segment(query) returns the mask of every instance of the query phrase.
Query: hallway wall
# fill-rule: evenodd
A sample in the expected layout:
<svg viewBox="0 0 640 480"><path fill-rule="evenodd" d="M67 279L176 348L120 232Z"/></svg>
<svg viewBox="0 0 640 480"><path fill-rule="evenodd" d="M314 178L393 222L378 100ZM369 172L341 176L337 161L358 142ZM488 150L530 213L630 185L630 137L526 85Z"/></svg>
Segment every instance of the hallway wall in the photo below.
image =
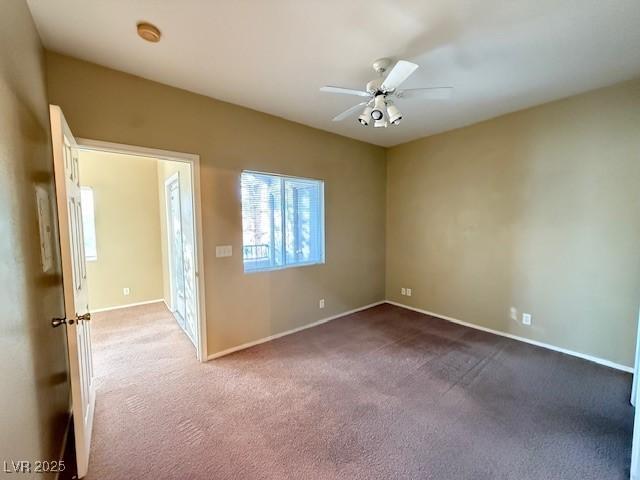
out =
<svg viewBox="0 0 640 480"><path fill-rule="evenodd" d="M50 132L42 47L25 1L0 1L0 297L0 375L3 391L0 397L0 461L53 460L60 458L63 437L69 416L69 386L67 376L65 328L51 328L50 319L64 315L57 233ZM51 267L45 272L41 262L39 227L35 191L36 186L42 188L49 198L49 204L44 207L51 217L54 229L44 241L52 253ZM53 474L42 474L37 478L53 478Z"/></svg>
<svg viewBox="0 0 640 480"><path fill-rule="evenodd" d="M160 215L158 195L157 171L160 161L153 158L104 152L80 150L79 154L81 186L92 187L94 194L97 259L86 261L89 284L89 304L91 310L116 307L131 304L163 299L163 284ZM125 287L130 289L129 296L122 293Z"/></svg>

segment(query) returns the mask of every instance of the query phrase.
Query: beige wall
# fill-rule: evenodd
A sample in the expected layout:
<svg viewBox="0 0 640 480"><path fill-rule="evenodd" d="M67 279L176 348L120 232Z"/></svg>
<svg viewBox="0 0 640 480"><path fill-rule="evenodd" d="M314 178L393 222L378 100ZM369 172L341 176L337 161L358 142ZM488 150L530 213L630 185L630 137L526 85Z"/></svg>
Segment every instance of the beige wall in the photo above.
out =
<svg viewBox="0 0 640 480"><path fill-rule="evenodd" d="M640 81L634 81L491 120L476 125L398 146L388 151L387 235L387 298L436 313L628 365L633 365L636 325L640 295ZM509 307L533 314L533 325L527 328L509 318ZM412 297L400 296L400 287L412 287Z"/></svg>
<svg viewBox="0 0 640 480"><path fill-rule="evenodd" d="M37 34L25 1L1 1L0 6L0 203L0 326L0 376L3 392L0 396L0 460L9 461L48 459L57 459L61 451L62 439L67 422L69 405L64 328L53 329L50 325L51 318L64 315L57 241L51 246L55 255L53 269L44 274L41 266L38 223L34 187L39 185L45 188L51 199L51 212L55 221L52 163L47 99L45 93L43 54ZM46 475L38 475L39 478L53 478Z"/></svg>
<svg viewBox="0 0 640 480"><path fill-rule="evenodd" d="M163 285L159 199L157 177L159 160L138 156L92 151L79 151L81 185L93 188L94 193L97 253L97 260L86 262L89 284L89 303L92 310L119 306L135 303L163 299ZM130 287L130 296L123 295L123 287Z"/></svg>
<svg viewBox="0 0 640 480"><path fill-rule="evenodd" d="M74 133L81 137L199 154L201 158L204 252L209 354L384 299L384 269L385 149L314 129L281 119L53 53L47 53L48 90L51 102L61 106ZM325 179L326 212L326 264L247 275L243 273L241 251L242 239L239 176L243 168ZM233 245L234 255L229 258L215 258L215 245ZM318 309L319 298L326 298L326 309Z"/></svg>

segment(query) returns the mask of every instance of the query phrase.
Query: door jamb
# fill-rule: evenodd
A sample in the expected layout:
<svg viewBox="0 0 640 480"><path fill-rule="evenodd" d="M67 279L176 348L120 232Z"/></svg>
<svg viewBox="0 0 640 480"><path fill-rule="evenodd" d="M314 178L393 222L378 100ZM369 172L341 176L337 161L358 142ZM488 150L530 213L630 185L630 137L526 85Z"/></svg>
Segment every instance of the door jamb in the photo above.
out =
<svg viewBox="0 0 640 480"><path fill-rule="evenodd" d="M200 362L206 362L208 358L207 337L207 328L205 302L205 282L202 225L202 214L200 180L200 156L196 154L164 150L152 148L81 138L76 138L77 148L81 150L90 150L139 156L152 157L158 159L190 163L192 167L191 183L193 195L193 209L195 217L194 221L196 247L195 251L196 257L196 284L197 290L196 295L198 319L197 324L197 357Z"/></svg>

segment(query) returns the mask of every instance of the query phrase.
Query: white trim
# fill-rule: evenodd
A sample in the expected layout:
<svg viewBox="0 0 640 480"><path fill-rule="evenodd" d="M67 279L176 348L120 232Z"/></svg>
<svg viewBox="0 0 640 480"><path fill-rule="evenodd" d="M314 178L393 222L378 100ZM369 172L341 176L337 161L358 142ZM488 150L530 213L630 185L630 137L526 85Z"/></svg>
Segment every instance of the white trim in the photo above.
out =
<svg viewBox="0 0 640 480"><path fill-rule="evenodd" d="M171 151L104 141L92 140L84 138L77 138L77 148L82 150L99 151L149 157L164 160L188 162L192 167L192 176L191 174L193 209L195 218L195 242L197 290L196 295L198 306L198 319L197 326L198 344L196 348L198 360L204 363L208 358L207 328L205 299L205 286L203 233L200 178L200 156L195 154Z"/></svg>
<svg viewBox="0 0 640 480"><path fill-rule="evenodd" d="M164 302L164 299L155 299L151 300L122 305L102 308L96 309L91 309L91 313L97 313L117 310L132 307L150 304Z"/></svg>
<svg viewBox="0 0 640 480"><path fill-rule="evenodd" d="M199 161L199 155L195 154L180 152L137 146L105 141L94 140L77 137L76 141L80 150L97 151L130 155L150 157L163 160L190 162Z"/></svg>
<svg viewBox="0 0 640 480"><path fill-rule="evenodd" d="M197 256L196 266L197 288L196 294L199 307L199 316L200 320L198 324L199 328L198 335L199 348L198 349L198 360L205 363L208 359L208 346L207 325L205 301L205 282L203 228L201 198L200 161L199 156L192 161L192 176L191 174L193 208L195 219L195 236L196 248L195 252Z"/></svg>
<svg viewBox="0 0 640 480"><path fill-rule="evenodd" d="M638 372L638 370L640 367L640 314L637 325L638 326L636 341L636 349L634 365L634 372ZM632 406L636 407L638 392L638 374L634 373L632 384L632 391L631 395L630 402ZM640 468L638 468L638 472L640 475ZM640 448L640 444L638 444L639 449ZM640 451L638 453L640 456ZM637 466L640 467L640 465Z"/></svg>
<svg viewBox="0 0 640 480"><path fill-rule="evenodd" d="M559 347L523 337L518 336L504 332L484 327L443 315L403 304L386 299L385 303L410 310L427 315L439 318L457 324L478 330L490 333L551 350L580 358L589 361L605 366L633 374L634 368L597 357L569 350Z"/></svg>
<svg viewBox="0 0 640 480"><path fill-rule="evenodd" d="M640 477L640 414L640 408L635 408L634 419L634 423L632 439L632 451L631 455L630 476L630 480L638 480Z"/></svg>
<svg viewBox="0 0 640 480"><path fill-rule="evenodd" d="M266 337L250 342L246 343L221 351L209 355L208 360L215 359L242 350L270 341L311 328L315 327L333 320L374 307L385 303L385 301L380 301L351 310L329 317L317 321L306 325L289 330Z"/></svg>

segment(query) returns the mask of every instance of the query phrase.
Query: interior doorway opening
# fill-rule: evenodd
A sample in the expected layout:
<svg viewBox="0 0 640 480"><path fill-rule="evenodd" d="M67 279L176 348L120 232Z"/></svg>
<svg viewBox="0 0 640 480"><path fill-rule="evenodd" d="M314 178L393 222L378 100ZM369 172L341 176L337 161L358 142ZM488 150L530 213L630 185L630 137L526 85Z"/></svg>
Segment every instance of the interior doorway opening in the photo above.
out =
<svg viewBox="0 0 640 480"><path fill-rule="evenodd" d="M83 200L84 247L89 288L89 310L94 314L94 326L98 327L101 316L117 318L128 313L140 316L140 321L154 317L145 313L153 311L157 316L159 308L166 309L193 347L196 357L202 361L207 359L200 276L202 257L200 250L199 203L196 177L199 173L197 156L79 139L78 144L79 169Z"/></svg>

